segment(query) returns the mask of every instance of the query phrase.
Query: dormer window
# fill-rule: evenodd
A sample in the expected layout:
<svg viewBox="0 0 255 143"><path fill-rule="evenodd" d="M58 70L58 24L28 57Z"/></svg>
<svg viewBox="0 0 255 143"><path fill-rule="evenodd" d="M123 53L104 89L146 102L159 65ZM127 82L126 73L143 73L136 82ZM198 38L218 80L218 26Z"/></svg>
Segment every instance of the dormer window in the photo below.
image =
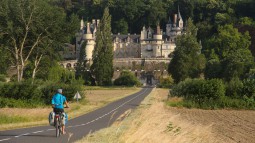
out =
<svg viewBox="0 0 255 143"><path fill-rule="evenodd" d="M152 38L152 34L153 33L149 32L148 37L150 40Z"/></svg>

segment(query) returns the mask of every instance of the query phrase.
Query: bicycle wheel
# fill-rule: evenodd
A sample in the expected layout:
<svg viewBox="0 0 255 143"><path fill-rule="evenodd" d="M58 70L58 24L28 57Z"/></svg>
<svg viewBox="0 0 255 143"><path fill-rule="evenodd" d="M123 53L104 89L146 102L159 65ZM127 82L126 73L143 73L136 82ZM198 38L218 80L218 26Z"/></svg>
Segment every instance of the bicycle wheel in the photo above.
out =
<svg viewBox="0 0 255 143"><path fill-rule="evenodd" d="M56 137L59 137L60 133L60 129L59 120L57 117L55 125L56 131Z"/></svg>

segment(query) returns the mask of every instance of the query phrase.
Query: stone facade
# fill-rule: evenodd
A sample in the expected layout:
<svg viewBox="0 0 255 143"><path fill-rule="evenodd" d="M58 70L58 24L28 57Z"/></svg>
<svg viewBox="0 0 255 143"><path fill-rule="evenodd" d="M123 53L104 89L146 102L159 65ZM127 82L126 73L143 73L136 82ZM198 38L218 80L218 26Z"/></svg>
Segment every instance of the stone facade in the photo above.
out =
<svg viewBox="0 0 255 143"><path fill-rule="evenodd" d="M168 55L173 52L176 46L175 43L177 36L183 34L183 21L180 12L178 8L178 13L174 14L173 18L169 17L169 21L166 25L166 32L163 31L158 24L155 30L150 27L146 28L145 25L142 30L140 35L132 34L125 35L119 34L114 34L112 35L114 51L114 58L168 58ZM81 26L79 31L76 35L76 49L75 51L76 59L79 59L81 45L85 42L86 44L86 59L91 61L94 48L96 43L95 43L97 27L101 21L93 19L91 23L84 24L83 20L81 20Z"/></svg>

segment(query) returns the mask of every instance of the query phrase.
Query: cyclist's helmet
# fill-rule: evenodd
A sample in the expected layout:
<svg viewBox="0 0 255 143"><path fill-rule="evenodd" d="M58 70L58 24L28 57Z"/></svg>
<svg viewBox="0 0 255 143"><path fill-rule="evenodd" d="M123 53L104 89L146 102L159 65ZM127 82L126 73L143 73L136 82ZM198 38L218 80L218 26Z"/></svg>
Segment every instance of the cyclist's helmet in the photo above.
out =
<svg viewBox="0 0 255 143"><path fill-rule="evenodd" d="M62 89L57 89L57 92L61 94L62 94Z"/></svg>

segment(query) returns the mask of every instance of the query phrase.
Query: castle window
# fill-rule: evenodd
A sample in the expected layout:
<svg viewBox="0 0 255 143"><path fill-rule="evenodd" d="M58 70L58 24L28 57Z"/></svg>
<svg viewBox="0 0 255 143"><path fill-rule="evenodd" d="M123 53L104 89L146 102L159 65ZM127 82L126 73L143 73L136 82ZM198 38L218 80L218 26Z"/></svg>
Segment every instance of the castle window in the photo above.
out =
<svg viewBox="0 0 255 143"><path fill-rule="evenodd" d="M146 48L147 51L152 51L153 50L151 45L147 45Z"/></svg>
<svg viewBox="0 0 255 143"><path fill-rule="evenodd" d="M150 38L152 38L152 34L150 32L148 36Z"/></svg>

